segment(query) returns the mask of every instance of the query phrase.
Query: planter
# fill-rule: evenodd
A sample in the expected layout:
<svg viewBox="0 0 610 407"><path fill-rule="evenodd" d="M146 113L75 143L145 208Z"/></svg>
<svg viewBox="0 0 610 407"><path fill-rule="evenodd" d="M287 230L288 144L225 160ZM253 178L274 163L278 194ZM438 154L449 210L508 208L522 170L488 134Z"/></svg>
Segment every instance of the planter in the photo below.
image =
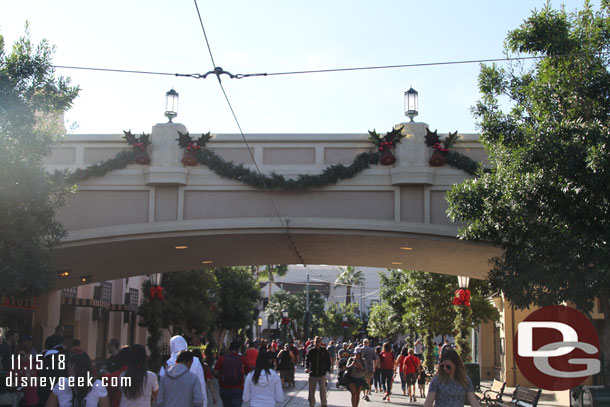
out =
<svg viewBox="0 0 610 407"><path fill-rule="evenodd" d="M185 151L183 157L181 161L185 166L196 166L197 164L197 159L195 154L191 151Z"/></svg>
<svg viewBox="0 0 610 407"><path fill-rule="evenodd" d="M446 161L444 154L440 151L439 150L435 150L432 155L429 161L430 166L437 167L439 167L445 165Z"/></svg>
<svg viewBox="0 0 610 407"><path fill-rule="evenodd" d="M143 165L147 165L150 164L150 158L147 152L147 151L144 150L137 153L134 160L137 164Z"/></svg>
<svg viewBox="0 0 610 407"><path fill-rule="evenodd" d="M390 150L386 150L381 153L380 161L379 161L381 165L385 165L386 166L391 165L395 163L396 159L392 152Z"/></svg>

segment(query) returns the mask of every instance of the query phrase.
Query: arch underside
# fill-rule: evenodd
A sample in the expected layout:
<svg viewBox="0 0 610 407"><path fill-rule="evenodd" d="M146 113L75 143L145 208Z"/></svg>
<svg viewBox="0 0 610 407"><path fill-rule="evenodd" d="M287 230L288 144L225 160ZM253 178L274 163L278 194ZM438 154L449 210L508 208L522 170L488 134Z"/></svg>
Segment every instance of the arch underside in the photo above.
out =
<svg viewBox="0 0 610 407"><path fill-rule="evenodd" d="M101 236L84 239L67 239L60 247L53 251L52 265L55 270L70 270L70 277L57 280L56 289L79 285L81 276L91 276L90 283L146 274L212 267L275 264L343 265L420 270L428 272L484 278L490 268L489 259L500 254L498 249L486 244L461 241L453 237L416 233L330 229L293 229L271 228L267 229L244 228L228 230L195 230ZM176 246L187 246L187 249L176 249Z"/></svg>

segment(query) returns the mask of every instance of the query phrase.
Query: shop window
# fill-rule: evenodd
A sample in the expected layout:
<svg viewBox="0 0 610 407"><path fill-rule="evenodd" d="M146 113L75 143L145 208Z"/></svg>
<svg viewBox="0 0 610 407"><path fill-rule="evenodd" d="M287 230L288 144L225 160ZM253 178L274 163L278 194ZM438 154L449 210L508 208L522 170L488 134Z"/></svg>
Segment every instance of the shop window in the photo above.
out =
<svg viewBox="0 0 610 407"><path fill-rule="evenodd" d="M139 307L139 291L138 289L130 288L129 291L129 304L137 307L138 305Z"/></svg>
<svg viewBox="0 0 610 407"><path fill-rule="evenodd" d="M61 296L65 298L77 298L77 287L72 287L70 288L63 288L61 291Z"/></svg>

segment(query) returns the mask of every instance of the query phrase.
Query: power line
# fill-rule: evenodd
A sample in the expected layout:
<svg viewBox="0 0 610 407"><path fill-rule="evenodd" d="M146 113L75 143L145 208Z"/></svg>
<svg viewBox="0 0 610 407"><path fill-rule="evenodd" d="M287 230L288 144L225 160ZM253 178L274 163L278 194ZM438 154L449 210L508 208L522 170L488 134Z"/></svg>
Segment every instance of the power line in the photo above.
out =
<svg viewBox="0 0 610 407"><path fill-rule="evenodd" d="M219 78L220 74L225 74L234 79L241 79L251 77L271 76L294 75L320 73L330 73L354 71L369 70L395 69L434 66L455 65L488 63L497 62L507 62L533 60L545 58L562 58L583 56L585 54L546 55L515 57L494 58L432 62L404 64L370 66L320 69L262 73L232 74L215 65L207 36L200 15L199 17L200 21L210 56L214 65L214 70L208 72L204 74L196 73L177 73L134 70L73 66L61 65L52 65L54 68L108 72L172 76L183 77L198 79L206 79L210 74L214 74ZM194 2L199 13L196 1ZM606 54L609 52L601 52L601 54Z"/></svg>
<svg viewBox="0 0 610 407"><path fill-rule="evenodd" d="M260 169L243 131L240 123L219 75L226 72L221 68L216 66L209 41L207 37L199 8L197 4L197 0L194 0L195 5L198 16L208 50L214 69L213 71L216 75L221 89L230 110L251 158L262 182L265 191L272 205L281 226L284 227L284 223L275 202L270 194L263 175ZM303 258L292 238L290 234L289 225L289 221L287 218L285 228L287 238L292 248L303 265L306 266ZM235 75L228 74L233 78Z"/></svg>

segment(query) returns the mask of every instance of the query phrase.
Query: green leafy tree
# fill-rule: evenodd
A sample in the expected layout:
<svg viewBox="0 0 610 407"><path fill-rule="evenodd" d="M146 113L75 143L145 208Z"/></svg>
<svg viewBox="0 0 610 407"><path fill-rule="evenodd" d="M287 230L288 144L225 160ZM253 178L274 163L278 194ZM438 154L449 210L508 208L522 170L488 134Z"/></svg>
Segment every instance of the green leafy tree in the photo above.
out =
<svg viewBox="0 0 610 407"><path fill-rule="evenodd" d="M193 338L205 332L210 333L215 327L215 321L221 310L216 302L219 295L220 287L213 272L208 269L164 273L162 282L164 301L157 299L152 300L146 295L139 309L140 325L146 327L149 333L147 344L151 352L150 362L153 367L160 367L160 356L158 348L158 344L163 329L169 329L171 335L181 334L187 338ZM148 293L150 289L150 282L146 281L143 285L143 292Z"/></svg>
<svg viewBox="0 0 610 407"><path fill-rule="evenodd" d="M256 304L260 297L260 290L257 283L252 279L250 269L246 267L224 267L214 269L214 274L220 288L219 294L217 297L217 303L221 310L215 322L216 326L225 331L230 331L237 332L240 328L244 328L250 325L254 318L254 311ZM219 339L218 343L222 343Z"/></svg>
<svg viewBox="0 0 610 407"><path fill-rule="evenodd" d="M45 173L42 163L43 157L50 153L50 147L56 140L56 136L63 133L62 114L70 108L79 91L78 87L72 87L68 78L56 77L52 65L53 47L45 40L36 46L31 41L27 24L25 35L14 44L10 54L5 51L4 39L0 34L0 260L0 278L3 282L0 294L38 295L49 289L56 276L50 269L50 252L64 235L64 228L55 218L55 212L63 203L65 189L57 188Z"/></svg>
<svg viewBox="0 0 610 407"><path fill-rule="evenodd" d="M396 337L398 335L404 332L404 328L401 315L396 313L392 306L387 301L383 301L380 303L372 306L370 312L368 324L368 332L371 336L384 339L386 338L393 341Z"/></svg>
<svg viewBox="0 0 610 407"><path fill-rule="evenodd" d="M348 320L348 332L352 335L356 333L361 322L360 318L355 317L358 311L358 304L353 302L348 304L338 302L328 304L327 308L324 312L324 324L320 329L320 334L323 336L335 339L344 335L344 328L342 327L343 315L347 316Z"/></svg>
<svg viewBox="0 0 610 407"><path fill-rule="evenodd" d="M346 285L346 299L345 303L348 304L353 301L352 287L362 285L364 281L364 276L362 270L356 270L356 268L352 266L348 266L347 268L340 273L335 282L336 283Z"/></svg>
<svg viewBox="0 0 610 407"><path fill-rule="evenodd" d="M453 187L447 196L451 220L467 222L458 235L468 240L493 242L502 248L502 254L494 259L488 277L493 289L502 290L514 306L524 308L532 304L541 306L570 302L583 312L591 311L595 297L599 299L605 317L601 349L605 362L605 379L610 378L610 207L610 61L610 2L602 0L598 12L586 1L582 10L570 13L547 6L531 15L520 27L510 32L505 45L506 55L535 56L539 58L526 64L514 62L505 67L482 65L478 85L483 96L473 109L481 132L481 140L489 157L490 171Z"/></svg>
<svg viewBox="0 0 610 407"><path fill-rule="evenodd" d="M419 332L424 335L424 342L430 344L431 338L437 335L450 333L460 334L456 339L464 360L469 360L471 351L467 348L468 336L471 329L486 321L496 321L499 317L497 310L489 303L488 299L492 292L487 282L482 280L471 280L469 288L471 292L471 307L457 306L452 305L454 294L458 287L456 277L448 275L409 270L390 270L389 274L380 273L380 295L394 311L396 315L402 315L402 324L406 330ZM424 359L427 367L433 365L433 360ZM467 317L462 315L463 311L467 313ZM462 308L468 308L467 312Z"/></svg>
<svg viewBox="0 0 610 407"><path fill-rule="evenodd" d="M280 290L272 295L266 309L266 313L270 323L280 322L282 318L282 311L287 310L290 321L290 330L293 336L299 338L303 338L303 323L306 310L306 290L293 294ZM310 290L310 311L312 315L312 326L320 326L324 321L325 316L324 311L324 305L325 301L323 295L317 290Z"/></svg>

